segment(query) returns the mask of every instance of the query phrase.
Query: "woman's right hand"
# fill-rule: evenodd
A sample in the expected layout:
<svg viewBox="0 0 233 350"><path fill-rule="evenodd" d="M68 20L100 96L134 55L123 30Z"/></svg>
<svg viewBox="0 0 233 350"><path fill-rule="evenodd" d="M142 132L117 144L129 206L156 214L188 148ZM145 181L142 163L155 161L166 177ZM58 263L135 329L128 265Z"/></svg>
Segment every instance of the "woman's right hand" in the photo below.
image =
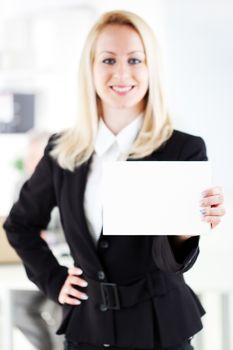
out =
<svg viewBox="0 0 233 350"><path fill-rule="evenodd" d="M74 267L68 269L68 275L64 284L59 294L58 300L61 304L80 305L81 303L80 299L83 300L87 300L88 298L87 294L80 291L73 287L73 285L76 285L82 287L86 287L88 283L83 279L82 278L76 276L80 276L83 272L80 268Z"/></svg>

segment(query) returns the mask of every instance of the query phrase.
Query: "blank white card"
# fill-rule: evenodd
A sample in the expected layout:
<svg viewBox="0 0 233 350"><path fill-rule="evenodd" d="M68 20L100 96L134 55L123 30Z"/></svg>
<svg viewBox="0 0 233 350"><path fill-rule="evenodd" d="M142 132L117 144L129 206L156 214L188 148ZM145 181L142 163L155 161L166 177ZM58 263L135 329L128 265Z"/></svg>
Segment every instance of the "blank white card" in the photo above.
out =
<svg viewBox="0 0 233 350"><path fill-rule="evenodd" d="M201 196L201 192L211 187L211 174L210 163L206 161L152 161L148 162L140 161L120 161L116 162L107 162L103 164L103 235L198 235L209 231L210 225L202 221L200 202Z"/></svg>

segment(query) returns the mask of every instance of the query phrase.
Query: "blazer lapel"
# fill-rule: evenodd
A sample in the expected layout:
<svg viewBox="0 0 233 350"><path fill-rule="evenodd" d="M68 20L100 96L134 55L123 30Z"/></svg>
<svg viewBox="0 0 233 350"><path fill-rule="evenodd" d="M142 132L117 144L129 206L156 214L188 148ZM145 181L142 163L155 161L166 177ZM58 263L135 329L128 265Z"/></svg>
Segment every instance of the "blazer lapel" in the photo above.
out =
<svg viewBox="0 0 233 350"><path fill-rule="evenodd" d="M73 202L73 208L77 208L76 213L78 223L82 233L87 241L87 245L95 254L97 258L97 250L92 238L89 230L88 227L84 210L84 196L87 180L88 171L91 163L92 157L90 157L88 161L84 163L76 169L74 175L73 173L74 179L74 186L69 186L76 192L71 194L72 198L74 198L75 202L74 204Z"/></svg>

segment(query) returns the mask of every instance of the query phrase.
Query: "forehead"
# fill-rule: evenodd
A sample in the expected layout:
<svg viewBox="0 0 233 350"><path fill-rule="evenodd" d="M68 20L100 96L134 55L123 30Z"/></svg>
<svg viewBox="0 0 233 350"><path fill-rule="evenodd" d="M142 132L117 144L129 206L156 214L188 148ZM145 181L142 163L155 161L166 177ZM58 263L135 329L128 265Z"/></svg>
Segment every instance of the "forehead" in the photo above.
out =
<svg viewBox="0 0 233 350"><path fill-rule="evenodd" d="M103 51L109 51L122 53L136 51L138 50L144 52L143 43L139 35L136 30L129 26L125 25L111 24L103 28L98 37L96 43L95 50L97 54Z"/></svg>

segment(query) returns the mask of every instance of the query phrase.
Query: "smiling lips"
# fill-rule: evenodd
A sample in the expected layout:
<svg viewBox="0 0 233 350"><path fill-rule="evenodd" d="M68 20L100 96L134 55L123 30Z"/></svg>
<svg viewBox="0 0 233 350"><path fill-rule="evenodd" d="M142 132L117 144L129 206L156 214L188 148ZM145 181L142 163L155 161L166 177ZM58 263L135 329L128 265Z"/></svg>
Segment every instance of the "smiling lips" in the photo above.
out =
<svg viewBox="0 0 233 350"><path fill-rule="evenodd" d="M119 95L122 96L126 95L126 94L134 88L134 85L113 85L109 87L111 88L111 89Z"/></svg>

